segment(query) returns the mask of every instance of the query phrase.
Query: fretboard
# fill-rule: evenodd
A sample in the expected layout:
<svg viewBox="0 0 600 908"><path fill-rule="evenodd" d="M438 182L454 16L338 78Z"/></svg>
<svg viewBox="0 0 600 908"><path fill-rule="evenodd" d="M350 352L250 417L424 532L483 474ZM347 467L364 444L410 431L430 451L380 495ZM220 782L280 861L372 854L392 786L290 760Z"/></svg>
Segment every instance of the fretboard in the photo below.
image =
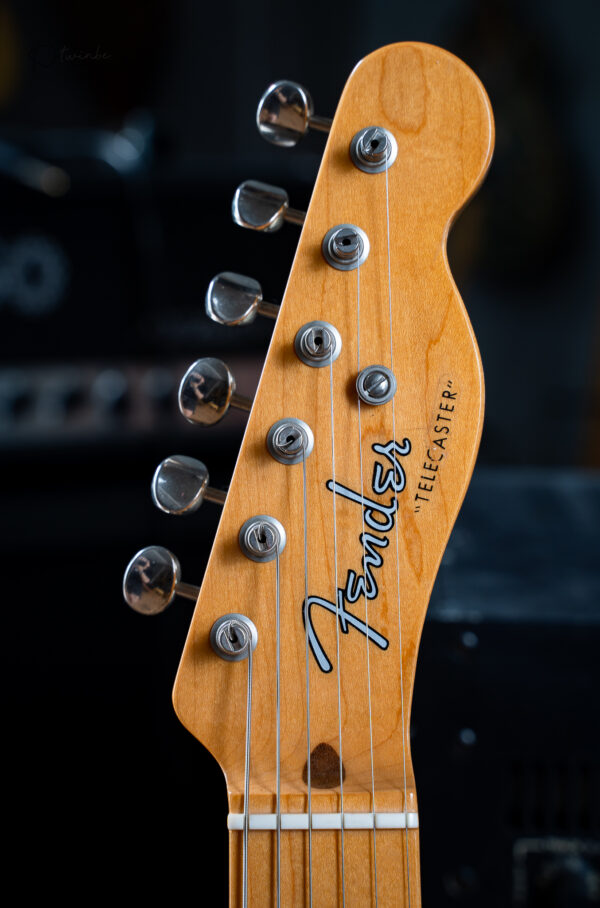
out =
<svg viewBox="0 0 600 908"><path fill-rule="evenodd" d="M246 891L248 908L271 908L275 906L330 906L394 908L421 908L420 880L418 815L414 798L410 799L408 812L391 809L403 803L403 792L376 792L375 815L366 808L371 798L362 793L347 792L344 797L344 814L340 810L339 793L318 793L311 797L312 832L309 837L306 797L300 795L283 798L282 814L268 813L269 798L252 799L247 832L247 876ZM230 841L230 907L239 908L244 904L244 813L229 815ZM280 825L278 862L277 821Z"/></svg>

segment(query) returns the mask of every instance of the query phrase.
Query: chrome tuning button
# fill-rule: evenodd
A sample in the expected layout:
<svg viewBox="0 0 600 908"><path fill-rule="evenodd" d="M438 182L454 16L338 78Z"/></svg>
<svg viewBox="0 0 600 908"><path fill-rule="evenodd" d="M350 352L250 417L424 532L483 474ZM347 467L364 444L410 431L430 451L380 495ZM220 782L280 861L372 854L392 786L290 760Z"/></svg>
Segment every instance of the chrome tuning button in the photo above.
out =
<svg viewBox="0 0 600 908"><path fill-rule="evenodd" d="M220 421L226 413L230 405L245 411L250 411L252 403L250 399L237 394L235 380L227 365L219 359L207 357L198 360L192 364L185 374L180 385L178 397L180 411L189 422L205 425L212 425Z"/></svg>
<svg viewBox="0 0 600 908"><path fill-rule="evenodd" d="M289 199L285 190L261 182L249 180L242 183L236 190L232 204L232 216L235 223L246 228L267 233L279 230L285 221L299 225L303 224L306 213L289 207Z"/></svg>
<svg viewBox="0 0 600 908"><path fill-rule="evenodd" d="M123 595L126 602L133 610L145 615L159 614L171 603L175 595L180 595L188 599L197 600L200 591L199 587L184 583L180 580L181 570L178 559L167 549L159 546L150 546L139 551L128 564L123 577Z"/></svg>
<svg viewBox="0 0 600 908"><path fill-rule="evenodd" d="M332 119L314 115L313 101L308 91L297 83L285 80L281 80L270 85L260 99L256 116L257 127L262 137L273 144L282 147L293 147L309 128L326 133L330 131Z"/></svg>
<svg viewBox="0 0 600 908"><path fill-rule="evenodd" d="M206 294L206 313L214 321L220 324L234 326L251 323L258 314L274 319L278 316L279 306L263 300L261 285L255 280L249 277L230 272L218 273L211 281Z"/></svg>
<svg viewBox="0 0 600 908"><path fill-rule="evenodd" d="M174 455L162 461L155 471L151 486L151 493L154 504L163 512L173 515L183 515L195 512L205 499L223 505L226 498L226 492L208 486L209 476L206 466L197 459L182 455Z"/></svg>

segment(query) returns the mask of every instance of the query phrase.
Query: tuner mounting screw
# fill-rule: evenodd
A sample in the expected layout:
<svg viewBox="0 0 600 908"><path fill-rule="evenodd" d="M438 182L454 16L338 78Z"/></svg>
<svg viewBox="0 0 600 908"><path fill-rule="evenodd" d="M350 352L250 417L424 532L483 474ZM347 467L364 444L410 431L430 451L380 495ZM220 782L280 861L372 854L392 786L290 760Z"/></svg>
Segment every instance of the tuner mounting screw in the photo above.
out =
<svg viewBox="0 0 600 908"><path fill-rule="evenodd" d="M256 648L258 636L256 627L250 619L243 615L235 613L231 613L223 616L217 620L211 628L210 641L215 652L226 661L241 661L247 658L251 646L252 652Z"/></svg>
<svg viewBox="0 0 600 908"><path fill-rule="evenodd" d="M341 351L342 343L340 334L334 326L324 321L314 321L306 324L297 332L294 344L296 355L307 365L319 368L326 366L335 361Z"/></svg>
<svg viewBox="0 0 600 908"><path fill-rule="evenodd" d="M361 130L353 137L350 147L350 156L356 167L367 173L379 173L384 171L393 164L397 156L398 149L396 140L390 132L382 127L372 126Z"/></svg>
<svg viewBox="0 0 600 908"><path fill-rule="evenodd" d="M358 394L361 400L368 404L376 406L387 403L395 395L397 388L397 383L394 375L387 367L379 365L373 365L365 368L359 373L356 384Z"/></svg>
<svg viewBox="0 0 600 908"><path fill-rule="evenodd" d="M286 535L284 527L277 519L266 515L257 515L244 522L239 533L239 543L243 553L251 560L258 562L268 562L276 559L277 553L281 554L286 544Z"/></svg>
<svg viewBox="0 0 600 908"><path fill-rule="evenodd" d="M370 247L368 238L364 231L352 224L343 224L332 228L326 233L322 245L322 251L327 263L339 270L352 270L363 264L369 255Z"/></svg>
<svg viewBox="0 0 600 908"><path fill-rule="evenodd" d="M270 429L267 436L267 447L271 455L282 464L295 464L301 462L308 457L314 447L314 436L309 426L301 420L294 418L286 418L276 422Z"/></svg>

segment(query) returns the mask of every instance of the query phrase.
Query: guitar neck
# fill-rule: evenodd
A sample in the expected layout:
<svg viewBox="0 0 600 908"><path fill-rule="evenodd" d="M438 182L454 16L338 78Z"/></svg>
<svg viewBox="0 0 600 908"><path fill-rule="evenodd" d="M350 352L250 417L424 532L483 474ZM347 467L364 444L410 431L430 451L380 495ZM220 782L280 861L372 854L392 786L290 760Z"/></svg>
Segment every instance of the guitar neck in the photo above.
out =
<svg viewBox="0 0 600 908"><path fill-rule="evenodd" d="M344 90L332 126L185 647L174 690L174 706L181 721L207 747L225 771L229 798L232 906L420 906L418 815L410 750L410 712L419 643L432 586L473 469L483 421L483 374L473 331L447 264L446 239L453 220L482 181L492 156L493 124L489 101L478 78L455 56L428 45L407 43L381 48L355 68ZM210 358L196 362L184 377L183 415L213 424L236 389L226 365ZM282 210L290 216L286 193L250 180L237 190L232 211L238 223L270 232ZM148 580L148 558L141 559L134 592Z"/></svg>
<svg viewBox="0 0 600 908"><path fill-rule="evenodd" d="M247 857L248 903L253 908L269 908L278 904L299 906L312 904L316 906L335 905L357 908L379 904L401 908L421 908L419 829L362 828L330 829L320 829L319 813L327 814L328 820L339 815L339 798L332 794L320 793L312 798L313 830L310 836L306 829L284 830L280 838L280 874L277 873L277 831L253 830L248 837ZM243 838L239 831L231 830L229 834L230 880L230 908L242 907L244 870ZM372 825L372 816L364 806L371 799L363 794L349 793L344 796L345 824L360 822ZM376 807L388 812L386 823L391 815L390 806L398 803L398 792L385 792L376 797ZM290 799L284 808L298 815L306 806L306 799L298 796ZM377 826L384 819L376 815Z"/></svg>

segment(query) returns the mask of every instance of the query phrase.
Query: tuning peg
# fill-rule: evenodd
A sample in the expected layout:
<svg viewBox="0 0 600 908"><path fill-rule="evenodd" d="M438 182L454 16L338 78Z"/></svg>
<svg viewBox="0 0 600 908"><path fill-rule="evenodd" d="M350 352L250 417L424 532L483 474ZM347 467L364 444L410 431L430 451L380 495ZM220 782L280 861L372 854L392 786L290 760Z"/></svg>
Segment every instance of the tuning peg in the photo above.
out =
<svg viewBox="0 0 600 908"><path fill-rule="evenodd" d="M150 546L139 551L128 564L123 577L123 596L128 605L136 611L145 615L159 614L170 604L176 594L189 599L197 600L200 588L180 581L181 569L178 559L167 549L159 546Z"/></svg>
<svg viewBox="0 0 600 908"><path fill-rule="evenodd" d="M225 325L234 326L251 323L258 313L273 319L277 318L279 306L263 300L261 285L255 280L249 277L230 272L224 272L215 276L210 282L206 296L206 313L213 321Z"/></svg>
<svg viewBox="0 0 600 908"><path fill-rule="evenodd" d="M283 147L293 147L309 128L326 133L330 131L332 119L314 115L313 101L308 91L298 83L282 80L270 85L260 99L256 116L257 127L262 137L273 144Z"/></svg>
<svg viewBox="0 0 600 908"><path fill-rule="evenodd" d="M184 455L174 455L162 461L155 471L151 486L152 501L160 510L173 515L181 515L195 512L205 499L223 505L226 498L226 493L208 486L209 476L206 466L199 460Z"/></svg>
<svg viewBox="0 0 600 908"><path fill-rule="evenodd" d="M252 403L250 399L237 394L235 380L227 365L219 359L207 357L198 360L192 364L185 374L180 385L178 398L180 411L189 422L205 425L211 425L220 421L227 411L230 405L245 411L250 411Z"/></svg>
<svg viewBox="0 0 600 908"><path fill-rule="evenodd" d="M242 183L236 190L232 204L232 216L235 223L246 228L267 233L279 230L285 221L299 225L303 224L305 217L305 212L290 208L288 194L284 189L256 181L249 180Z"/></svg>

